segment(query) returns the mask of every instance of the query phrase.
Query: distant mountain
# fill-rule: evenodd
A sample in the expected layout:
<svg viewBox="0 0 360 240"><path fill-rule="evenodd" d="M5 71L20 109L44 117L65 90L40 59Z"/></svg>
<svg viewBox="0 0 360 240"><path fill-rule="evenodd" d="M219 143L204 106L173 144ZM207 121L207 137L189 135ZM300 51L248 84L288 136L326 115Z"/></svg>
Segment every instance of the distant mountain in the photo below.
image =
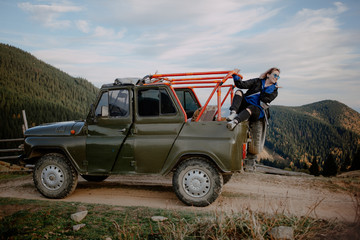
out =
<svg viewBox="0 0 360 240"><path fill-rule="evenodd" d="M270 124L265 146L266 145L268 152L275 152L285 159L285 165L291 165L297 168L308 168L314 157L318 160L320 167L331 152L337 159L339 166L350 164L359 150L360 142L360 114L347 106L337 101L329 100L322 101L298 107L272 106ZM359 158L353 161L360 161ZM350 163L347 159L351 159ZM345 168L349 166L342 166Z"/></svg>
<svg viewBox="0 0 360 240"><path fill-rule="evenodd" d="M20 49L0 43L0 139L22 137L22 130L21 126L23 122L21 114L21 110L26 110L27 118L30 126L48 122L71 120L84 118L89 110L89 106L95 99L98 89L85 79L72 77L67 74L36 58L30 54Z"/></svg>
<svg viewBox="0 0 360 240"><path fill-rule="evenodd" d="M360 113L352 109L344 104L337 101L331 100L322 101L306 105L299 107L301 111L310 115L318 119L328 123L334 126L340 126L345 128L350 131L354 132L360 135Z"/></svg>

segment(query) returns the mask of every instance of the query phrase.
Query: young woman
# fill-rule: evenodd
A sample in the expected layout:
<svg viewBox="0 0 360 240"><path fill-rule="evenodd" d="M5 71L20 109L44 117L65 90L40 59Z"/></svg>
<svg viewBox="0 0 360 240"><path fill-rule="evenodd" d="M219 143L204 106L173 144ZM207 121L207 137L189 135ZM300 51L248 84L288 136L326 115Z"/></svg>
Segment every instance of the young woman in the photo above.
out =
<svg viewBox="0 0 360 240"><path fill-rule="evenodd" d="M238 75L234 74L233 77L234 83L237 88L244 89L248 89L245 94L241 90L237 90L233 99L232 104L230 108L230 114L227 118L228 122L226 127L230 130L233 130L236 126L239 123L246 120L255 121L264 117L266 113L264 111L269 103L277 97L278 93L277 88L278 90L277 82L280 77L280 69L274 67L259 76L259 78L251 79L246 81L242 81Z"/></svg>

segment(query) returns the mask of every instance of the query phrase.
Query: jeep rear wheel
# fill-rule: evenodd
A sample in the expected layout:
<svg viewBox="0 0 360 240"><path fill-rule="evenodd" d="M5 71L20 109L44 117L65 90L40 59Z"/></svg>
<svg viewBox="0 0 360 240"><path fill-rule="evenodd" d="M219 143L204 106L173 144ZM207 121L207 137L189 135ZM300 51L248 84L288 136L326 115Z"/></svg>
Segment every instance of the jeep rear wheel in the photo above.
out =
<svg viewBox="0 0 360 240"><path fill-rule="evenodd" d="M33 176L34 183L38 191L44 196L48 198L64 198L72 193L75 189L77 184L78 176L76 171L71 164L64 155L56 153L51 153L43 156L36 164L34 169Z"/></svg>
<svg viewBox="0 0 360 240"><path fill-rule="evenodd" d="M222 175L220 174L215 165L209 162L203 158L190 158L190 159L181 163L180 164L175 171L173 177L173 187L176 194L179 199L184 203L192 206L203 207L208 205L215 201L220 194L222 189L223 181Z"/></svg>
<svg viewBox="0 0 360 240"><path fill-rule="evenodd" d="M227 184L230 180L231 179L233 174L224 174L222 175L223 179L223 185Z"/></svg>

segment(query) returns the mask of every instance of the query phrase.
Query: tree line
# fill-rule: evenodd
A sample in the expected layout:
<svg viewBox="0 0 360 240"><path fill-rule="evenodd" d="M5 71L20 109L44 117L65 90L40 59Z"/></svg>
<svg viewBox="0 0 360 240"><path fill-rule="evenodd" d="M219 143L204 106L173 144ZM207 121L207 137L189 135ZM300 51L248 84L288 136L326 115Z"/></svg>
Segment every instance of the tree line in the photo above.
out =
<svg viewBox="0 0 360 240"><path fill-rule="evenodd" d="M49 65L20 49L4 44L0 44L0 126L0 139L22 137L22 126L21 110L25 109L30 126L33 126L48 122L64 121L85 118L91 104L95 99L98 89L85 79L72 77L60 70Z"/></svg>
<svg viewBox="0 0 360 240"><path fill-rule="evenodd" d="M349 108L345 105L335 101L324 101L301 107L295 107L273 106L271 110L271 116L270 125L265 145L266 147L282 156L286 160L270 162L267 158L261 161L266 164L284 168L288 167L294 170L300 170L310 172L310 167L315 168L314 165L318 166L320 172L324 170L327 175L327 166L332 162L331 158L335 158L336 166L337 172L353 169L358 169L358 165L360 161L359 154L359 148L360 138L359 134L347 128L342 125L343 116L349 116L348 111L354 111L350 116L355 116L354 119L346 119L347 125L350 122L357 126L360 114Z"/></svg>

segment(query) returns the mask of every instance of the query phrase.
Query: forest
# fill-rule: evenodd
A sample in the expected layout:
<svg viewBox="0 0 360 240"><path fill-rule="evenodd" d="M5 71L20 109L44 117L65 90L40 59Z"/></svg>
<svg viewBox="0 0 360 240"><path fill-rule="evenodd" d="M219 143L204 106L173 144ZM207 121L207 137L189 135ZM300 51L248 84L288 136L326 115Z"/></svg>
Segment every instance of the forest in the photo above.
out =
<svg viewBox="0 0 360 240"><path fill-rule="evenodd" d="M359 130L360 114L347 106L337 101L331 100L322 101L298 107L272 106L270 124L265 144L267 148L283 157L285 159L276 163L263 160L264 163L278 167L288 167L299 170L309 170L315 160L321 170L329 156L333 157L336 162L339 171L346 171L353 167L357 166L360 160L359 157L360 135Z"/></svg>
<svg viewBox="0 0 360 240"><path fill-rule="evenodd" d="M23 121L21 111L25 109L29 127L48 122L52 122L79 119L84 119L97 94L98 90L95 86L86 80L81 78L75 78L52 66L36 58L30 54L20 49L4 44L0 44L0 135L0 139L18 138L23 136L22 129Z"/></svg>

